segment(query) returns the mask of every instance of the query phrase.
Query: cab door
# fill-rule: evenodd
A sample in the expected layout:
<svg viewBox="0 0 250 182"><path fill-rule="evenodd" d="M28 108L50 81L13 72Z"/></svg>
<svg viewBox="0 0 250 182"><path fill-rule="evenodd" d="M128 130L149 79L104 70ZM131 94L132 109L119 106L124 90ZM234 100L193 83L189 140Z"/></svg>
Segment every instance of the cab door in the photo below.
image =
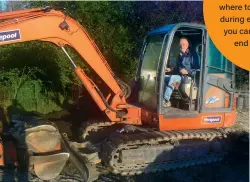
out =
<svg viewBox="0 0 250 182"><path fill-rule="evenodd" d="M157 112L158 104L158 85L159 71L160 67L159 66L163 56L164 50L167 34L157 34L147 37L146 40L144 50L141 57L139 69L137 74L137 80L139 81L139 85L138 96L137 105L138 105L142 108L155 113Z"/></svg>
<svg viewBox="0 0 250 182"><path fill-rule="evenodd" d="M205 60L203 68L203 89L201 93L202 98L201 107L201 112L229 112L232 110L234 93L235 71L234 65L225 57L221 53L216 47L208 34L206 37L206 47L204 57L205 55Z"/></svg>

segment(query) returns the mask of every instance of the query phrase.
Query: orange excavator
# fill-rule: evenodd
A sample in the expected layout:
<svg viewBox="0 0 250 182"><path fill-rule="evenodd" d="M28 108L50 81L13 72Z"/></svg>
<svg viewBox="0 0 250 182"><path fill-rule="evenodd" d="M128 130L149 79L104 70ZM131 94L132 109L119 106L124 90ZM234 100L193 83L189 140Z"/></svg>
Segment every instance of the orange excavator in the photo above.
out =
<svg viewBox="0 0 250 182"><path fill-rule="evenodd" d="M235 74L235 66L220 53L210 38L204 25L192 23L180 23L164 26L149 32L145 37L140 58L132 93L129 86L115 76L104 57L86 31L78 22L66 15L61 11L48 7L3 13L0 13L0 46L4 45L37 40L50 42L61 48L70 60L74 71L98 107L104 114L103 121L91 120L83 123L80 129L79 139L80 143L70 141L65 135L61 135L56 126L47 122L30 122L33 124L24 124L18 120L12 119L14 124L9 131L9 135L13 136L18 145L28 151L29 166L33 166L36 174L43 179L51 179L58 175L69 157L74 159L79 165L94 166L99 163L108 167L115 173L130 175L167 170L219 161L227 154L228 146L225 138L229 135L236 120L236 106L234 90ZM179 87L174 88L170 101L171 107L163 107L163 98L165 87L165 77L171 73L166 73L165 69L178 60L179 50L179 42L182 37L188 38L197 67L192 75L180 75L184 78ZM76 65L64 47L69 45L80 55L82 59L103 81L109 87L105 92L87 76L81 68ZM67 151L62 153L61 147L66 145ZM80 148L88 148L91 152L86 153ZM86 180L92 175L88 170ZM84 157L83 161L75 156ZM95 154L94 161L90 156ZM7 155L3 151L1 156Z"/></svg>

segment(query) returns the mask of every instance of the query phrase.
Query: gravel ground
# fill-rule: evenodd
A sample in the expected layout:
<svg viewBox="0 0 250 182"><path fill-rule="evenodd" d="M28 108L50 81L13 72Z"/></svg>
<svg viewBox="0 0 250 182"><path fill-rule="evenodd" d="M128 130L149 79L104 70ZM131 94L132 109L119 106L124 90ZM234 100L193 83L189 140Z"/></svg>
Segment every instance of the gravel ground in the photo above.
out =
<svg viewBox="0 0 250 182"><path fill-rule="evenodd" d="M234 124L234 128L235 128L240 131L244 131L249 132L249 111L244 110L242 111L238 111L237 114L237 120L235 126Z"/></svg>
<svg viewBox="0 0 250 182"><path fill-rule="evenodd" d="M225 160L219 163L211 164L200 166L192 167L165 172L150 174L146 174L137 176L129 177L123 177L119 175L115 175L110 173L102 174L95 182L145 182L143 181L152 182L166 181L175 182L200 182L198 181L207 182L249 182L249 155L243 155L231 156ZM0 181L23 181L41 182L43 181L31 174L27 175L18 173L16 170L10 170L2 169L0 172ZM58 177L49 182L78 182L82 181L80 176L73 163L68 162L61 173ZM249 111L241 111L237 113L237 122L234 127L240 133L246 132L249 133ZM246 145L248 144L248 137Z"/></svg>
<svg viewBox="0 0 250 182"><path fill-rule="evenodd" d="M21 182L45 182L34 175L25 173L20 173L16 171L18 170L3 170L3 168L0 172L1 177L0 180L0 181L7 182L12 182L16 181ZM50 182L79 182L81 181L81 177L79 175L75 174L69 174L65 173L58 176L58 177L54 179L49 181Z"/></svg>

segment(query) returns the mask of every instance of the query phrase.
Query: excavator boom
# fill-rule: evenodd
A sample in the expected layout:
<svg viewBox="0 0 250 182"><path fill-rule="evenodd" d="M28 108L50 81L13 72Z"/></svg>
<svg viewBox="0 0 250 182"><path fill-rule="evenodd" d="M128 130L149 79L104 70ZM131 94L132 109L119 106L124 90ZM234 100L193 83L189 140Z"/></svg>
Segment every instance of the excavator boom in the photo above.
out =
<svg viewBox="0 0 250 182"><path fill-rule="evenodd" d="M89 79L82 69L73 64L75 72L96 103L102 111L105 111L109 118L113 121L117 121L121 120L117 116L117 105L126 105L125 98L112 70L94 42L90 37L85 29L76 21L60 12L47 7L48 8L41 8L4 13L0 13L0 31L0 46L3 45L38 40L51 42L62 48L66 45L71 46L81 57L103 80L110 89L113 96L113 99L110 105L106 103L108 98L103 96L100 91L91 79Z"/></svg>
<svg viewBox="0 0 250 182"><path fill-rule="evenodd" d="M0 46L36 40L50 42L60 47L70 60L73 66L74 71L101 111L104 111L108 117L112 122L131 122L135 124L140 124L140 109L127 104L125 98L126 96L121 88L124 84L114 74L103 56L94 42L90 37L85 29L77 22L71 18L65 15L61 11L57 11L49 7L10 12L0 13ZM28 123L27 119L24 120L20 119L12 119L14 123L14 127L10 127L8 135L14 138L14 143L17 143L18 148L20 144L28 152L17 150L17 160L20 166L27 164L33 167L36 174L40 179L49 180L55 178L61 171L69 157L69 153L61 152L61 148L64 148L64 143L58 129L47 122L37 122L32 119L31 123L36 122L27 128L23 127L23 132L25 137L19 133L20 129L19 124L24 124L23 120ZM106 84L110 89L109 94L105 97L97 86L84 72L81 68L76 65L67 52L65 48L66 45L72 47L80 56L96 73ZM23 160L23 155L28 155L29 162ZM0 150L1 157L5 155L4 151L13 149ZM4 141L0 146L3 146L5 142L13 142L11 141ZM0 164L4 166L4 161L0 160Z"/></svg>

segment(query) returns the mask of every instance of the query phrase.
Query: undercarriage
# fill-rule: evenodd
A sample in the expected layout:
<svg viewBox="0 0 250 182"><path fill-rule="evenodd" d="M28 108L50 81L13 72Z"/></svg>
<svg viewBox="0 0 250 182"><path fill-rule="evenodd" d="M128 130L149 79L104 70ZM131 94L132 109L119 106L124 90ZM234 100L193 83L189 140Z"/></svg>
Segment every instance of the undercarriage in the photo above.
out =
<svg viewBox="0 0 250 182"><path fill-rule="evenodd" d="M34 120L29 121L25 118L14 121L15 124L9 132L16 142L17 146L19 167L25 166L25 162L29 164L29 171L35 174L40 178L46 180L55 178L61 171L68 159L77 167L84 181L95 181L103 172L107 171L124 176L139 175L139 174L166 171L216 162L223 160L233 149L238 149L232 143L237 140L234 134L235 129L208 129L190 130L168 131L160 131L155 129L104 121L104 122L91 121L83 123L79 134L80 141L75 141L66 134L62 132L57 122L53 123L48 121L47 122ZM27 162L22 158L23 154L29 155ZM39 148L43 148L44 152L38 151ZM23 149L23 153L20 153L20 149ZM26 121L25 124L19 120ZM57 147L60 143L60 148Z"/></svg>
<svg viewBox="0 0 250 182"><path fill-rule="evenodd" d="M137 174L165 171L192 166L206 164L221 161L228 153L231 149L230 142L230 134L235 130L231 129L207 129L193 130L171 131L159 131L148 128L144 128L128 125L117 124L113 122L96 122L95 121L85 123L81 129L81 143L69 142L77 152L84 158L88 168L96 174L96 165L103 165L109 169L113 173L127 176L132 175L139 175ZM88 152L82 150L84 147ZM90 173L89 176L92 178Z"/></svg>

